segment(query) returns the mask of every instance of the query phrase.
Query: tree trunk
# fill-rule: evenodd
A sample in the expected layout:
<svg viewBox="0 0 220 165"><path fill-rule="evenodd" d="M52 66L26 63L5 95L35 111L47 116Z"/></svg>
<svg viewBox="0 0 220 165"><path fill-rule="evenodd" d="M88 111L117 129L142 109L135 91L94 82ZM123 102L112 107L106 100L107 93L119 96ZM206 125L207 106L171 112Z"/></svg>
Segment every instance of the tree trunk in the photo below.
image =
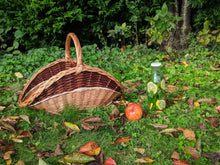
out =
<svg viewBox="0 0 220 165"><path fill-rule="evenodd" d="M180 50L186 49L188 45L187 44L187 40L191 29L190 24L191 7L188 4L189 0L173 0L174 4L175 5L169 5L168 7L169 11L173 16L178 17L182 17L182 20L176 23L176 27L174 31L170 32L168 39L164 41L164 44L162 45L164 48L169 47L173 49Z"/></svg>
<svg viewBox="0 0 220 165"><path fill-rule="evenodd" d="M191 8L188 4L189 0L182 0L181 13L182 20L181 29L180 40L181 48L183 49L187 48L188 45L187 42L188 37L191 30L190 22Z"/></svg>

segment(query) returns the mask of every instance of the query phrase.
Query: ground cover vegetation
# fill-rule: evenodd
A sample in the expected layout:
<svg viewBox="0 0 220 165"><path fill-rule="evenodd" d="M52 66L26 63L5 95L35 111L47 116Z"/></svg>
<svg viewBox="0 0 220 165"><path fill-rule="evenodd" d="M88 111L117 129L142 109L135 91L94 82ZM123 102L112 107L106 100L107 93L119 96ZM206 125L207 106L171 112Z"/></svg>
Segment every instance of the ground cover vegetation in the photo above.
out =
<svg viewBox="0 0 220 165"><path fill-rule="evenodd" d="M67 164L74 160L82 164L111 164L125 165L146 163L159 164L220 164L220 134L219 130L220 112L220 83L219 70L220 66L219 51L220 32L218 3L214 1L210 2L205 0L199 1L176 0L172 1L129 1L125 0L115 1L110 0L104 1L76 1L72 2L60 1L18 1L14 2L2 0L0 4L1 8L0 31L0 120L0 164L15 164L19 165L36 164ZM19 108L17 101L20 93L27 81L40 69L50 63L65 56L64 46L66 34L72 31L76 33L82 45L82 52L84 64L100 68L110 73L124 85L125 91L123 95L115 100L110 105L88 110L79 110L72 106L68 106L59 116L28 108ZM149 65L153 62L162 62L162 73L166 86L166 109L159 111L150 110L150 104L148 98L147 85L150 80L151 69ZM129 103L136 103L142 106L143 114L142 119L131 121L125 117L125 110ZM76 58L74 46L71 47L72 58Z"/></svg>

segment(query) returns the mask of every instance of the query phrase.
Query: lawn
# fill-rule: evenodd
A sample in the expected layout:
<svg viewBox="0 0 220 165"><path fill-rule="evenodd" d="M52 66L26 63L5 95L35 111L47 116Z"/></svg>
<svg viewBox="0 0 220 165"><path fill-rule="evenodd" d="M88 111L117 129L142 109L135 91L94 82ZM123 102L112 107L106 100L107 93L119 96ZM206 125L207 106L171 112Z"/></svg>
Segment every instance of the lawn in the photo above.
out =
<svg viewBox="0 0 220 165"><path fill-rule="evenodd" d="M110 156L119 165L141 164L141 162L146 162L158 165L169 165L173 163L192 164L206 165L214 163L220 165L220 131L219 127L220 115L220 78L219 69L220 67L219 50L212 50L200 45L193 41L188 49L182 52L171 51L165 52L160 52L155 49L146 49L146 45L141 45L123 50L116 48L105 47L100 50L95 44L82 47L83 60L86 65L100 68L110 73L120 81L125 86L125 91L123 95L115 100L111 105L87 110L78 110L71 106L67 107L60 115L49 114L43 111L34 110L29 108L20 108L17 102L19 95L25 84L39 69L56 60L65 57L64 49L53 47L33 49L17 56L10 54L1 55L0 66L0 164L19 164L32 165L45 163L53 165L64 164L59 162L64 156L74 153L79 153L80 148L87 143L93 141L102 149L96 157L103 159L104 163ZM153 112L149 110L149 104L147 100L147 85L151 71L150 64L153 62L162 62L162 72L166 82L166 109L162 111ZM127 120L124 114L128 103L137 103L141 105L144 112L143 117L137 121L131 121ZM82 123L87 117L98 117L102 119L98 124L103 123L91 130L86 130ZM79 131L70 130L65 127L65 121L79 126ZM72 47L72 58L75 58L75 51ZM117 113L113 119L111 114L120 111Z"/></svg>

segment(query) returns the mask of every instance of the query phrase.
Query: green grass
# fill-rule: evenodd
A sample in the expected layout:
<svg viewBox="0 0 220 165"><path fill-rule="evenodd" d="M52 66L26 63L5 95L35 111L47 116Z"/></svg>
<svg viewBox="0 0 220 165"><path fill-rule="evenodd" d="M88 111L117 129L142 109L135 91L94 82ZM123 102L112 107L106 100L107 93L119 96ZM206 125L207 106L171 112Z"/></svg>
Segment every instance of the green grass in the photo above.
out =
<svg viewBox="0 0 220 165"><path fill-rule="evenodd" d="M23 120L19 120L19 122L16 126L16 130L29 130L32 134L33 138L24 138L22 143L13 142L10 137L14 133L0 130L0 138L11 145L15 146L15 152L12 156L12 165L22 159L27 165L39 163L37 155L42 157L47 164L60 165L57 160L68 154L79 151L80 147L90 141L95 141L103 150L104 162L108 157L112 157L119 165L128 165L133 164L134 160L145 157L134 151L134 148L145 148L145 156L155 160L154 165L167 165L172 164L171 155L174 149L180 154L180 158L193 164L211 164L212 161L200 155L199 159L194 160L182 150L187 146L195 146L197 139L201 139L201 147L202 153L208 153L220 150L220 140L219 135L214 133L219 131L219 127L213 127L203 118L208 117L217 117L219 122L219 114L216 114L214 108L218 106L220 102L219 84L219 71L212 70L209 66L219 67L219 50L209 51L209 49L200 47L192 47L181 53L169 52L170 61L166 61L165 58L166 53L150 49L146 50L145 46L141 45L121 51L117 48L112 48L106 47L100 50L96 49L96 45L84 46L82 50L84 63L91 66L100 68L110 73L125 85L126 79L135 82L139 81L142 83L135 86L137 90L132 93L125 92L123 96L125 101L139 103L141 104L146 114L140 121L126 121L124 126L120 127L121 121L120 119L114 122L116 128L121 130L124 134L119 134L114 132L111 127L112 123L109 116L113 107L102 107L84 111L77 110L72 107L68 107L61 115L54 115L48 114L43 111L34 110L27 108L20 108L17 102L18 96L15 91L20 90L20 85L12 85L15 84L24 84L38 70L51 62L64 57L64 50L56 47L36 49L31 50L24 54L17 56L6 54L1 57L0 64L0 105L7 108L0 112L0 116L8 117L10 116L27 115L30 120L30 124ZM148 104L146 100L141 100L142 96L147 96L146 87L151 72L150 63L158 61L162 62L162 71L166 78L166 85L176 85L177 91L167 94L167 100L169 103L165 111L156 117L152 117L154 112L148 112ZM196 139L191 142L184 137L182 132L178 132L175 137L170 134L159 134L160 128L154 128L151 124L167 124L169 128L184 127L182 128L193 130L196 135ZM97 130L87 131L81 127L82 120L91 116L97 116L101 118L103 123L109 124L109 126L101 127ZM208 105L207 103L202 102L199 107L190 110L187 100L193 96L195 102L199 99L206 97L210 99L216 99L217 103ZM80 132L76 133L70 137L65 138L66 131L62 123L64 120L79 125ZM129 135L132 139L126 144L118 145L112 144L117 137L125 137ZM58 144L62 145L64 156L51 156L55 151ZM14 76L15 71L24 74L24 79L19 79ZM188 66L185 68L183 62L185 54L189 54L187 61ZM204 122L208 130L207 132L197 127ZM126 105L117 107L121 113L125 112ZM2 156L3 151L0 151L0 164L6 164ZM183 98L175 103L174 98L178 96ZM183 85L190 88L188 90L182 89Z"/></svg>

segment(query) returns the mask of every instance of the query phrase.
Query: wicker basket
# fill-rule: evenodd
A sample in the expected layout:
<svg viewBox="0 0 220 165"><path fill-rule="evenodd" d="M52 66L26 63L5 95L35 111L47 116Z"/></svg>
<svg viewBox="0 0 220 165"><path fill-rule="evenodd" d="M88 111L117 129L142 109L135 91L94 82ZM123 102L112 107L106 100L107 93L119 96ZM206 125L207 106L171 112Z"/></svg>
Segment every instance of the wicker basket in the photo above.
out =
<svg viewBox="0 0 220 165"><path fill-rule="evenodd" d="M69 33L66 38L65 51L65 59L60 59L53 62L38 71L30 80L26 85L23 90L19 97L18 102L20 107L24 107L28 106L35 109L43 109L48 112L55 114L60 112L68 105L73 105L77 108L82 110L89 108L102 106L107 104L117 97L123 93L123 87L117 79L107 72L100 69L89 66L83 63L80 43L77 37L74 33ZM76 50L77 60L72 60L70 56L70 50L71 38L74 42Z"/></svg>

